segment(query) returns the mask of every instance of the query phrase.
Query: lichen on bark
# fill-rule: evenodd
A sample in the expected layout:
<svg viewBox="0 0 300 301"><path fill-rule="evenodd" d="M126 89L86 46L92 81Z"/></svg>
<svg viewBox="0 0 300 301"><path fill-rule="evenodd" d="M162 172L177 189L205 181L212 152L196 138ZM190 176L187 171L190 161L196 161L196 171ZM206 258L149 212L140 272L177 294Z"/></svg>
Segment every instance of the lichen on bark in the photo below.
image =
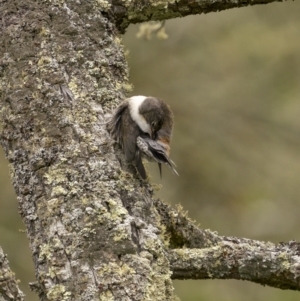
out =
<svg viewBox="0 0 300 301"><path fill-rule="evenodd" d="M1 142L12 167L13 182L18 196L20 211L27 228L36 271L40 297L44 300L100 300L170 300L172 296L169 266L161 243L157 236L159 232L154 208L151 204L152 189L141 182L120 155L114 155L111 140L107 134L105 124L107 115L128 92L128 69L118 31L113 21L106 12L109 8L107 1L95 1L79 4L71 1L35 2L27 0L20 3L16 1L2 2L0 12L3 16L1 52L5 53L1 61L1 87L5 87L1 96Z"/></svg>
<svg viewBox="0 0 300 301"><path fill-rule="evenodd" d="M19 289L18 285L18 281L9 266L9 262L1 247L0 248L0 300L15 301L22 301L24 300L24 296L23 292Z"/></svg>
<svg viewBox="0 0 300 301"><path fill-rule="evenodd" d="M34 261L37 282L30 285L39 293L41 300L174 300L171 278L232 278L245 279L278 287L299 289L298 244L290 242L285 245L275 245L236 238L220 237L217 233L199 228L179 209L173 209L158 200L153 200L153 191L150 184L139 179L133 167L126 162L119 148L114 145L107 133L105 124L112 110L126 95L131 88L128 82L128 69L119 32L125 30L129 23L163 19L254 4L262 1L134 1L124 0L79 2L59 0L49 1L18 0L0 2L1 23L0 62L0 140L10 164L13 182L18 197L20 213L26 226ZM261 257L262 248L269 257L276 251L278 256L270 268L277 271L278 278L266 278L262 268L260 280L247 273ZM254 251L250 261L246 255L248 251ZM228 259L234 261L235 265L228 265ZM274 0L267 0L262 3L268 3Z"/></svg>

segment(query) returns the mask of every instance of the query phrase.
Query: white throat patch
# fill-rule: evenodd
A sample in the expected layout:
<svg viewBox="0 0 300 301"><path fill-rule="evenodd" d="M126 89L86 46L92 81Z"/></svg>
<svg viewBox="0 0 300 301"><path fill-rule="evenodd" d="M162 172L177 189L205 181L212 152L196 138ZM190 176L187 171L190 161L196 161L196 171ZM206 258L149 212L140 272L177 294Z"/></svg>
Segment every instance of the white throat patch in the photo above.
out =
<svg viewBox="0 0 300 301"><path fill-rule="evenodd" d="M150 126L145 119L139 112L139 109L141 105L147 97L145 96L134 96L128 99L129 106L129 109L131 117L137 124L143 132L148 133L150 136L151 134L151 130Z"/></svg>

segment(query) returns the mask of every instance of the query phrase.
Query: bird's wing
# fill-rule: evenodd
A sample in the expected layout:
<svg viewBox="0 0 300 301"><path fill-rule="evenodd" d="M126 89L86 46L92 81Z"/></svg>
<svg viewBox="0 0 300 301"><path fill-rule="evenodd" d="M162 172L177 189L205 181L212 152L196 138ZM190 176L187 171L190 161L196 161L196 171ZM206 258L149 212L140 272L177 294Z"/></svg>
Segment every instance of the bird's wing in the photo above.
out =
<svg viewBox="0 0 300 301"><path fill-rule="evenodd" d="M136 142L137 137L139 136L140 132L138 125L133 121L130 115L129 110L125 110L121 118L122 118L121 127L120 129L121 133L121 144L123 149L125 153L126 159L130 162L135 161L137 149Z"/></svg>
<svg viewBox="0 0 300 301"><path fill-rule="evenodd" d="M128 112L128 102L129 101L125 100L118 106L114 112L112 117L108 123L107 122L107 127L108 131L113 139L123 147L122 142L122 117L124 113L127 109Z"/></svg>
<svg viewBox="0 0 300 301"><path fill-rule="evenodd" d="M134 165L143 179L147 178L146 172L142 162L142 158L140 150L137 147L136 141L140 133L140 130L136 123L132 121L131 116L130 118L129 112L128 114L124 114L123 119L124 117L124 124L123 122L124 127L123 142L123 146L126 158L126 159Z"/></svg>
<svg viewBox="0 0 300 301"><path fill-rule="evenodd" d="M128 101L126 100L118 106L113 115L111 119L107 125L108 130L112 138L120 145L124 152L127 160L134 165L143 179L147 177L145 169L143 165L140 151L137 147L136 142L137 138L141 132L137 124L131 118L128 106Z"/></svg>
<svg viewBox="0 0 300 301"><path fill-rule="evenodd" d="M134 160L135 156L136 148L136 139L139 133L137 125L132 120L130 116L128 105L128 101L126 100L118 106L113 115L111 119L107 124L107 128L111 136L121 147L124 150L126 158L130 162Z"/></svg>
<svg viewBox="0 0 300 301"><path fill-rule="evenodd" d="M147 177L145 169L142 162L142 158L140 150L137 147L136 140L137 142L137 137L140 135L141 131L138 126L132 119L130 115L129 110L125 111L122 117L123 143L123 147L125 154L127 160L133 164L136 168L142 179L146 179Z"/></svg>

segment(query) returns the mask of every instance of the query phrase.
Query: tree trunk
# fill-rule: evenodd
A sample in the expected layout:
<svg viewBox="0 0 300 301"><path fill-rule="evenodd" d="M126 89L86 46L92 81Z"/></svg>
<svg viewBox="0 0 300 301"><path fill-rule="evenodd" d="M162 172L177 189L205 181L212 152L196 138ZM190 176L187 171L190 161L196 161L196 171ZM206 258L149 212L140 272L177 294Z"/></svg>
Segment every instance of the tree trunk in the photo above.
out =
<svg viewBox="0 0 300 301"><path fill-rule="evenodd" d="M0 248L0 300L11 301L24 301L24 295L20 290L18 287L17 281L14 274L11 270L9 266L9 263L1 247Z"/></svg>
<svg viewBox="0 0 300 301"><path fill-rule="evenodd" d="M190 265L179 265L192 254L200 259L203 254L193 252L202 248L212 247L212 251L204 256L213 256L214 246L224 240L209 231L200 230L181 214L158 201L154 202L151 185L140 180L133 167L128 165L118 147L114 147L104 125L112 109L124 98L131 88L128 82L128 69L119 32L123 32L129 23L152 20L159 20L185 15L212 11L258 3L263 1L216 1L212 2L202 1L115 1L63 1L1 0L0 4L1 52L0 70L1 90L0 123L0 140L10 164L13 182L18 197L20 213L26 225L35 268L37 282L31 285L38 293L41 300L173 300L172 273L174 278L198 278L197 267ZM185 235L192 229L190 236L200 243L194 245ZM299 289L299 276L294 273L298 284L290 283L290 288ZM183 246L188 247L183 253L179 251ZM179 272L190 268L191 273ZM175 218L175 224L169 224ZM264 284L273 284L264 280ZM211 274L206 273L204 279Z"/></svg>

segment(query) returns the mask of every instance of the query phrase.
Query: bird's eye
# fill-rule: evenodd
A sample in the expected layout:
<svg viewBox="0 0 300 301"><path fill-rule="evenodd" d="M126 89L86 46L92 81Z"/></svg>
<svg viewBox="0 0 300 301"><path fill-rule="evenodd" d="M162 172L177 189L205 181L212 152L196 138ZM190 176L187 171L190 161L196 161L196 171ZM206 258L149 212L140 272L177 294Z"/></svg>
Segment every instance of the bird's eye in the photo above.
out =
<svg viewBox="0 0 300 301"><path fill-rule="evenodd" d="M151 125L153 128L156 126L156 122L152 122Z"/></svg>

